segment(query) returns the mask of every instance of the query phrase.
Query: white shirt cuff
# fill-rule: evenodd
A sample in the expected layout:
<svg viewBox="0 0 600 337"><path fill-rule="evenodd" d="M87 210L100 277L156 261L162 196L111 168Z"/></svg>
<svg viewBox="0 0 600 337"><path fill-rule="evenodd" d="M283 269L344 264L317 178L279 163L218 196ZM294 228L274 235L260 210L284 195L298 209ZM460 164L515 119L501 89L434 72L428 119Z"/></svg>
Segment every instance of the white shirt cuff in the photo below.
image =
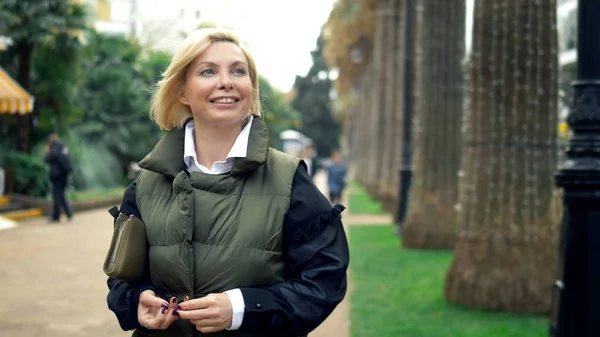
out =
<svg viewBox="0 0 600 337"><path fill-rule="evenodd" d="M234 290L229 290L225 292L229 297L232 307L232 321L231 325L227 330L237 330L241 326L243 319L245 311L245 304L243 296L240 289L232 289Z"/></svg>

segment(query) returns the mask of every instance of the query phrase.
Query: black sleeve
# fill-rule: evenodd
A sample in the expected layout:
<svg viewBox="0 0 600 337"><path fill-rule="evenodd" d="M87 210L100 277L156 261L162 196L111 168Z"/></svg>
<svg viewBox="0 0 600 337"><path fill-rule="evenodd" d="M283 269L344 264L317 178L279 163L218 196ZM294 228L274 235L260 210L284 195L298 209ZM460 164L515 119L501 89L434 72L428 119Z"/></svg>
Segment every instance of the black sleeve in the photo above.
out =
<svg viewBox="0 0 600 337"><path fill-rule="evenodd" d="M240 330L253 331L281 331L285 334L297 336L306 334L313 330L324 321L345 296L347 284L346 273L349 262L349 249L340 214L345 208L340 205L333 206L313 183L304 166L300 165L295 174L293 182L290 207L284 225L283 254L286 266L286 281L266 288L241 288L245 304L245 312Z"/></svg>
<svg viewBox="0 0 600 337"><path fill-rule="evenodd" d="M120 325L123 330L131 330L142 327L137 318L137 310L139 301L139 297L142 292L146 290L154 290L157 295L163 298L165 297L164 292L151 284L148 280L133 283L129 283L111 278L108 278L107 283L109 290L107 298L107 302L109 309L115 313ZM129 185L125 191L119 211L127 215L135 215L141 218L140 213L137 207L136 198L136 182L134 181Z"/></svg>

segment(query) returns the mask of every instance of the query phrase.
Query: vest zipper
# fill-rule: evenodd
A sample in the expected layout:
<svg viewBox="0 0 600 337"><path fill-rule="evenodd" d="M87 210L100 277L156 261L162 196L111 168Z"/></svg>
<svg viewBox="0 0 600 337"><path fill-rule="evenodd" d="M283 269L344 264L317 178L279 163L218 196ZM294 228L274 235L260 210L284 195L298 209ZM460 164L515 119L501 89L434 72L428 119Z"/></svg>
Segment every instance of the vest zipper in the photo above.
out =
<svg viewBox="0 0 600 337"><path fill-rule="evenodd" d="M195 285L195 263L194 240L193 242L195 223L195 206L194 189L192 185L191 179L191 175L189 173L187 176L189 189L188 209L191 210L191 215L188 220L187 226L188 250L188 263L190 270L190 287L188 295L190 299L194 299L195 297L194 289Z"/></svg>

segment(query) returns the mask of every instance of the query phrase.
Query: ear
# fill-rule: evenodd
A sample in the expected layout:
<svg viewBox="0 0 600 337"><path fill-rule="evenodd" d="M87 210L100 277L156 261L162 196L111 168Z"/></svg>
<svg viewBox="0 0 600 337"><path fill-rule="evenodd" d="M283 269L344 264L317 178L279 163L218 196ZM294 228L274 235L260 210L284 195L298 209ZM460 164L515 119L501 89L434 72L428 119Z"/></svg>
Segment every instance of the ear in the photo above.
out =
<svg viewBox="0 0 600 337"><path fill-rule="evenodd" d="M187 97L186 96L184 91L182 90L179 96L179 99L181 103L185 105L189 105L189 102Z"/></svg>

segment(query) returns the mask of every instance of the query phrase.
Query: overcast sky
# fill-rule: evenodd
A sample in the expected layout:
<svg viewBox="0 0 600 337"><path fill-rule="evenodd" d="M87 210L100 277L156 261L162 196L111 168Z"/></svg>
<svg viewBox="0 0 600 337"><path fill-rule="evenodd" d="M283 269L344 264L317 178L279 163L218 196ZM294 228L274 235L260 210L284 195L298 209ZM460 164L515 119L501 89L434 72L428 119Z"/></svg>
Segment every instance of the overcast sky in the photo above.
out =
<svg viewBox="0 0 600 337"><path fill-rule="evenodd" d="M249 44L255 56L259 72L275 87L282 91L287 91L292 88L296 74L305 75L312 64L310 52L314 49L322 26L327 21L335 0L304 0L300 1L284 0L230 0L222 2L224 8L206 14L214 14L212 20L219 24L234 26L236 30Z"/></svg>
<svg viewBox="0 0 600 337"><path fill-rule="evenodd" d="M322 25L326 22L336 0L179 0L142 0L143 6L153 5L143 9L164 16L167 12L177 16L180 9L185 9L191 13L200 10L202 14L202 20L210 20L219 25L232 26L249 44L255 56L259 72L270 81L273 86L284 92L292 88L296 75L305 75L312 64L310 53L315 47ZM466 40L470 40L472 9L474 0L467 0L467 33ZM120 1L116 0L115 5Z"/></svg>

